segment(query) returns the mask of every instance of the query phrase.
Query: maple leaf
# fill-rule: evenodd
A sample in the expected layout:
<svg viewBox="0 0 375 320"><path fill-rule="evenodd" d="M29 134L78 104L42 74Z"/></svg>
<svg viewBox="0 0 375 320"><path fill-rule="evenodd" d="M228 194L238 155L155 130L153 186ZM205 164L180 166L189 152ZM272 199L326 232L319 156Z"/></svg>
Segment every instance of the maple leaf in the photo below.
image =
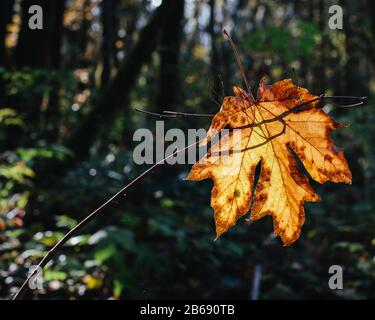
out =
<svg viewBox="0 0 375 320"><path fill-rule="evenodd" d="M250 220L255 220L269 214L273 216L275 235L279 235L285 245L289 245L298 239L305 217L303 203L321 201L309 184L308 178L299 170L294 154L300 159L310 176L319 183L329 181L351 183L352 175L342 152L335 147L330 137L330 132L343 126L328 116L318 105L319 97L311 94L308 90L294 85L290 79L286 79L269 86L262 80L259 86L257 100L239 87L234 87L235 96L225 97L220 110L213 119L204 143L210 142L215 134L225 128L236 129L221 137L218 142L211 147L206 155L194 165L186 179L196 181L209 178L214 180L210 203L215 213L216 230L217 238L235 224L237 220L251 210ZM261 169L259 179L253 195L255 169L261 161ZM223 152L223 146L227 146L227 152Z"/></svg>

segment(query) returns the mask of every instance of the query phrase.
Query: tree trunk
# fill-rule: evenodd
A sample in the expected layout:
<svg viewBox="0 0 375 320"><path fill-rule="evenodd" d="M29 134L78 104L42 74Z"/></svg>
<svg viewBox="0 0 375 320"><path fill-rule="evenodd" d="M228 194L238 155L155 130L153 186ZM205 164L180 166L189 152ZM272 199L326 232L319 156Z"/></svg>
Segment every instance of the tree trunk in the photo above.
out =
<svg viewBox="0 0 375 320"><path fill-rule="evenodd" d="M169 8L170 12L170 18L164 20L161 33L161 41L159 49L160 55L160 71L159 88L157 96L157 111L161 111L167 107L172 109L176 107L179 91L180 82L178 75L178 64L182 31L182 22L184 14L184 0L174 0Z"/></svg>
<svg viewBox="0 0 375 320"><path fill-rule="evenodd" d="M368 57L372 64L373 70L375 66L375 2L370 0L368 0L366 4L369 9L369 13L371 26L371 34L367 37L366 41L368 49Z"/></svg>
<svg viewBox="0 0 375 320"><path fill-rule="evenodd" d="M5 39L6 39L7 29L6 31L7 24L9 24L12 18L13 10L14 0L1 0L0 3L0 68L7 67L6 50ZM6 103L5 98L5 84L1 72L0 73L0 109Z"/></svg>
<svg viewBox="0 0 375 320"><path fill-rule="evenodd" d="M367 96L369 92L369 86L365 78L364 71L365 73L364 59L363 61L362 55L363 47L361 51L360 49L362 45L360 39L357 34L355 26L359 22L357 17L344 14L345 49L347 56L347 62L345 66L346 94L361 96ZM345 2L345 6L348 12L356 12L356 4L348 0Z"/></svg>
<svg viewBox="0 0 375 320"><path fill-rule="evenodd" d="M215 99L218 99L220 94L220 82L219 78L220 72L219 67L220 67L218 51L217 44L217 34L215 29L216 1L214 0L209 0L210 14L208 29L211 39L211 44L210 71L212 79L211 83L212 91L215 95Z"/></svg>
<svg viewBox="0 0 375 320"><path fill-rule="evenodd" d="M116 114L123 106L127 106L123 112L128 113L128 106L130 93L141 71L142 66L148 62L157 44L157 40L160 29L161 22L172 18L173 12L170 8L175 0L164 0L162 4L157 9L150 21L140 32L139 39L125 60L115 77L109 84L91 113L86 117L82 124L68 142L67 145L76 154L75 161L83 160L86 157L100 127L110 126Z"/></svg>
<svg viewBox="0 0 375 320"><path fill-rule="evenodd" d="M320 62L318 67L317 65L317 75L318 75L315 90L316 94L321 94L325 92L326 88L326 52L328 44L327 37L325 33L326 26L327 22L327 17L325 13L326 8L325 8L323 0L319 0L318 4L319 12L319 29L322 35L322 38L320 48Z"/></svg>
<svg viewBox="0 0 375 320"><path fill-rule="evenodd" d="M86 68L90 63L87 53L87 49L89 41L89 34L90 22L87 16L90 9L90 1L92 0L85 0L83 4L83 17L78 36L79 41L78 45L79 49L79 52L78 67L82 68Z"/></svg>
<svg viewBox="0 0 375 320"><path fill-rule="evenodd" d="M13 10L14 0L1 0L0 3L0 67L3 67L7 64L5 63L6 51L5 40L7 31L6 30L6 26L11 22Z"/></svg>
<svg viewBox="0 0 375 320"><path fill-rule="evenodd" d="M101 6L102 13L101 14L103 30L101 49L103 70L101 76L101 86L103 89L107 85L110 78L111 69L114 61L111 61L114 57L113 51L115 51L116 32L117 32L116 26L117 24L115 20L117 20L116 15L116 0L103 0Z"/></svg>
<svg viewBox="0 0 375 320"><path fill-rule="evenodd" d="M17 68L46 69L59 69L61 62L61 46L63 30L63 17L65 9L66 0L56 0L52 1L44 0L25 0L21 2L21 28L17 46L15 50L15 60ZM59 111L59 97L58 95L60 84L55 78L48 75L44 78L52 84L53 88L49 93L45 91L30 91L29 95L30 97L26 109L23 105L25 102L15 97L15 105L22 110L26 122L31 124L36 127L27 126L25 133L25 138L28 143L33 143L32 136L28 133L37 130L42 133L46 141L51 142L55 142L58 135L58 129L56 124L60 116ZM42 8L43 16L43 22L42 29L30 29L29 24L29 20L32 14L29 14L29 8L33 5L37 5ZM45 109L42 112L42 104ZM48 104L43 105L44 101ZM13 142L18 144L18 141Z"/></svg>
<svg viewBox="0 0 375 320"><path fill-rule="evenodd" d="M52 1L44 0L24 0L21 4L22 11L21 16L22 23L17 46L15 51L16 63L18 67L45 68L58 68L60 64L60 53L62 30L63 15L65 7L65 0L56 0ZM31 15L27 12L32 5L39 5L43 10L43 29L31 30L28 25L29 19Z"/></svg>

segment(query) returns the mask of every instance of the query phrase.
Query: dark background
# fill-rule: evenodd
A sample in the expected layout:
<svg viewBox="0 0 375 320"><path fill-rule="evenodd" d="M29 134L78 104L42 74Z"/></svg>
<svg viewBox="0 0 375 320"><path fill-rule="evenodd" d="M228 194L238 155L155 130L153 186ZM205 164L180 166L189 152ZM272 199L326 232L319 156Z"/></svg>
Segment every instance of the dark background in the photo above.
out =
<svg viewBox="0 0 375 320"><path fill-rule="evenodd" d="M269 84L287 77L316 94L369 96L366 107L344 109L326 106L331 115L349 127L334 134L335 144L343 148L353 174L353 185L311 183L324 200L320 203L306 205L306 221L299 240L290 247L283 247L280 239L273 236L272 218L267 217L250 225L243 219L215 243L213 214L210 204L211 181L197 183L182 181L191 165L162 166L125 197L116 202L63 248L44 272L44 288L28 294L27 298L44 299L130 299L173 298L344 299L375 298L375 252L374 147L375 15L374 0L362 1L174 0L52 0L0 0L0 298L8 298L24 280L29 266L34 264L78 221L146 168L133 164L132 151L135 146L131 136L136 128L154 128L155 120L132 110L136 108L157 112L167 109L184 112L214 113L218 110L223 96L232 94L232 85L243 85L230 45L221 33L224 26L231 33L237 45L251 83L255 89L261 76L267 76ZM334 263L344 268L344 290L333 291L328 288L328 267ZM44 11L44 29L36 31L28 28L28 7L33 4L40 4ZM334 4L340 4L344 11L344 30L330 30L328 8ZM209 128L209 119L169 120L165 128ZM259 290L252 289L256 269L261 280Z"/></svg>

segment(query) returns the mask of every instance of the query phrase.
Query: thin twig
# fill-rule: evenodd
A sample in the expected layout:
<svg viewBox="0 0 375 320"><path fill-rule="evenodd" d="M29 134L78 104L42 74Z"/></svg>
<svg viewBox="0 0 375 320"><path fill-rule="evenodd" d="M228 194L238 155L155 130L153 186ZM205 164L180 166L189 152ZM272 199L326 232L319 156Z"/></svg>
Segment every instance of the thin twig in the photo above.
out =
<svg viewBox="0 0 375 320"><path fill-rule="evenodd" d="M363 101L367 99L367 96L357 97L359 96L344 96L337 95L333 96L325 96L325 98L330 99L354 99L363 100Z"/></svg>
<svg viewBox="0 0 375 320"><path fill-rule="evenodd" d="M133 109L138 112L143 113L147 115L152 116L159 118L176 118L176 116L174 115L169 115L157 113L144 110L142 110L137 108Z"/></svg>
<svg viewBox="0 0 375 320"><path fill-rule="evenodd" d="M181 112L169 111L167 110L162 112L165 114L169 114L178 116L187 117L195 116L196 117L212 117L215 115L213 114L199 114L187 113Z"/></svg>
<svg viewBox="0 0 375 320"><path fill-rule="evenodd" d="M175 151L163 159L159 161L153 165L124 187L91 213L87 217L80 221L77 225L67 232L63 238L51 248L47 254L43 258L31 274L27 278L22 285L15 295L13 296L12 300L17 300L22 298L27 291L29 287L28 285L30 280L37 275L39 271L45 267L49 261L51 261L56 254L59 248L60 248L78 232L102 212L102 210L106 208L122 194L125 196L128 191L143 179L150 173L158 166L162 164L167 160L172 157L186 150L199 144L202 141L198 141L182 149Z"/></svg>
<svg viewBox="0 0 375 320"><path fill-rule="evenodd" d="M321 95L316 98L310 100L295 106L276 117L278 118L269 119L253 125L254 126L259 126L265 123L270 122L284 118L288 114L296 112L303 111L313 108L313 107L307 105L313 102L321 100L322 101L332 99L348 99L346 100L355 99L360 100L360 102L354 104L342 105L335 104L335 106L345 108L358 106L363 105L367 97L347 96L329 96ZM202 117L211 117L211 118L215 116L215 114L186 113L182 112L168 111L164 111L161 113L157 113L139 109L136 108L135 111L159 118L163 119L164 118L179 118ZM272 100L268 102L273 102ZM305 106L308 107L301 108Z"/></svg>
<svg viewBox="0 0 375 320"><path fill-rule="evenodd" d="M225 96L226 96L224 87L224 83L219 73L218 76L218 77L220 81L221 89L221 93L223 99Z"/></svg>
<svg viewBox="0 0 375 320"><path fill-rule="evenodd" d="M229 33L224 28L223 32L227 37L229 41L233 51L242 76L250 99L252 99L252 102L256 101L255 100L251 90L251 88L248 81L245 70L241 61L236 47Z"/></svg>
<svg viewBox="0 0 375 320"><path fill-rule="evenodd" d="M345 105L344 105L333 103L335 107L345 108L356 107L364 104L364 103L367 98L366 96L361 97L351 96L325 96L325 99L346 99L351 100L349 99L355 100L359 100L361 101L356 103Z"/></svg>
<svg viewBox="0 0 375 320"><path fill-rule="evenodd" d="M209 78L208 80L208 85L210 89L212 95L211 99L215 104L220 106L221 105L221 101L224 97L223 95L222 97L214 87L211 82Z"/></svg>
<svg viewBox="0 0 375 320"><path fill-rule="evenodd" d="M159 118L180 118L199 117L212 117L215 115L213 114L201 114L189 113L170 111L163 111L163 113L157 113L139 109L136 108L135 111Z"/></svg>

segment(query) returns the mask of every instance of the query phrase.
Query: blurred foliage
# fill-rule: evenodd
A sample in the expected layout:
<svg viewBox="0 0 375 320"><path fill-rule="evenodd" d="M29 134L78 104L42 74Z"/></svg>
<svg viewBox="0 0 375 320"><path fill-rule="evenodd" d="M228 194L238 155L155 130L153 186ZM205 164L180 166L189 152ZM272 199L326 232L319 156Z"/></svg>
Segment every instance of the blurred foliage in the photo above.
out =
<svg viewBox="0 0 375 320"><path fill-rule="evenodd" d="M25 214L24 210L27 204L30 193L30 180L35 174L33 170L23 161L21 156L15 152L4 152L0 154L0 230L6 230L8 225L18 226L19 227L23 225L22 218ZM17 126L22 125L22 121L14 110L9 108L0 109L0 126Z"/></svg>
<svg viewBox="0 0 375 320"><path fill-rule="evenodd" d="M343 299L375 298L375 213L374 87L373 65L369 68L366 49L358 45L350 54L343 52L349 47L347 39L360 40L360 33L345 39L344 31L328 32L319 25L315 7L311 19L302 18L303 13L309 10L310 1L264 1L238 1L246 4L242 9L229 1L227 12L217 14L218 19L229 16L234 27L231 33L237 37L240 51L253 83L265 74L273 82L288 74L288 68L296 66L297 84L313 89L324 83L322 74L326 76L325 92L350 95L370 91L367 106L353 109L327 108L334 117L349 126L334 135L335 144L343 148L354 176L352 186L311 183L322 198L322 202L305 206L306 220L300 239L291 247L282 247L280 240L274 236L271 216L253 223L241 218L236 227L214 242L214 223L210 200L211 182L197 184L183 180L191 166L162 166L69 241L45 270L43 288L29 293L28 298L45 299L103 299L250 298L255 265L262 267L259 299L305 299L312 298ZM87 39L80 26L79 11L68 8L67 14L74 24L65 25L64 57L68 62L59 70L48 68L14 68L0 69L0 77L3 82L8 104L0 106L0 298L6 298L15 292L26 276L30 266L35 265L64 234L86 215L145 169L134 164L132 158L133 144L123 142L130 139L134 129L142 127L154 130L155 120L130 110L137 108L155 111L160 60L157 51L143 68L132 91L129 102L111 124L98 130L89 157L66 169L64 164L75 157L67 145L69 137L95 105L99 94L98 75L102 67L97 49L102 44L95 10L88 11ZM227 95L232 94L227 88L242 83L236 62L227 42L220 38L221 25L217 23L214 30L218 29L216 43L221 61L215 68L215 75L211 74L212 45L206 26L208 18L206 1L187 2L191 12L192 3L198 6L196 16L187 16L179 59L179 82L178 104L167 107L177 111L208 113L217 111L222 97L221 88L211 86L218 74L222 76ZM114 12L127 15L127 3L133 3L132 16L139 14L135 28L142 27L154 8L149 1L120 1L126 8ZM133 45L133 39L126 32L122 19L113 59L119 64ZM328 268L335 263L344 267L344 290L334 292L328 288ZM207 128L209 124L206 118L165 122L166 128ZM349 81L344 75L347 70L365 77L347 89ZM304 7L289 17L284 6L300 4ZM321 51L323 39L327 41L326 65L322 64ZM349 57L362 54L358 66L349 65ZM364 10L354 12L360 18L367 18L368 12ZM88 42L86 52L79 54L83 40ZM259 16L262 8L267 11L260 23ZM366 24L358 24L358 28L370 29ZM69 1L80 5L85 1Z"/></svg>
<svg viewBox="0 0 375 320"><path fill-rule="evenodd" d="M255 52L263 52L270 53L274 56L278 57L287 63L291 63L296 57L301 56L307 58L311 58L314 52L314 49L322 36L316 24L312 22L297 21L293 24L290 29L282 28L273 26L269 26L261 29L248 36L244 44L245 49Z"/></svg>

